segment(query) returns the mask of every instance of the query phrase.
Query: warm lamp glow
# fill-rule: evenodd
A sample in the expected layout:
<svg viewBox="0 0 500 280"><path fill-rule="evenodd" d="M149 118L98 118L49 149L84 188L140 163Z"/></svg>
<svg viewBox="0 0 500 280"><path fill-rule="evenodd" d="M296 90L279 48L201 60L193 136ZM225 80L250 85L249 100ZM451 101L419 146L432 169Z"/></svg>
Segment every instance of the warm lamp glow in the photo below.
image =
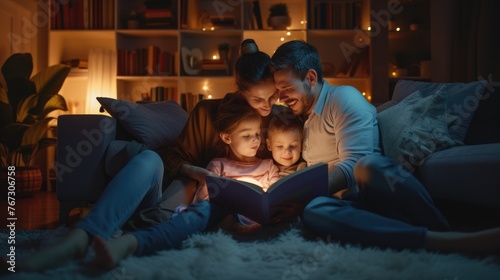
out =
<svg viewBox="0 0 500 280"><path fill-rule="evenodd" d="M285 39L284 37L281 37L280 40L281 41L283 42Z"/></svg>
<svg viewBox="0 0 500 280"><path fill-rule="evenodd" d="M291 34L292 33L288 31L286 34L288 35L286 36L290 36Z"/></svg>
<svg viewBox="0 0 500 280"><path fill-rule="evenodd" d="M215 31L215 27L211 27L212 32L214 29Z"/></svg>
<svg viewBox="0 0 500 280"><path fill-rule="evenodd" d="M402 28L398 27L397 26L396 31L400 31L401 29Z"/></svg>
<svg viewBox="0 0 500 280"><path fill-rule="evenodd" d="M395 77L397 76L397 72L396 71L392 71L391 74L394 78Z"/></svg>
<svg viewBox="0 0 500 280"><path fill-rule="evenodd" d="M371 31L371 26L368 26L367 29L369 31Z"/></svg>
<svg viewBox="0 0 500 280"><path fill-rule="evenodd" d="M207 97L208 99L212 99L214 97L212 95L208 95Z"/></svg>
<svg viewBox="0 0 500 280"><path fill-rule="evenodd" d="M217 60L217 55L213 55L212 58L213 60Z"/></svg>
<svg viewBox="0 0 500 280"><path fill-rule="evenodd" d="M97 97L105 97L116 98L117 94L116 91L116 75L117 71L116 52L111 50L95 49L90 49L88 57L88 84L86 102L85 113L90 114L99 114L100 105L96 98Z"/></svg>
<svg viewBox="0 0 500 280"><path fill-rule="evenodd" d="M202 87L203 91L206 91L210 88L206 85L205 85Z"/></svg>

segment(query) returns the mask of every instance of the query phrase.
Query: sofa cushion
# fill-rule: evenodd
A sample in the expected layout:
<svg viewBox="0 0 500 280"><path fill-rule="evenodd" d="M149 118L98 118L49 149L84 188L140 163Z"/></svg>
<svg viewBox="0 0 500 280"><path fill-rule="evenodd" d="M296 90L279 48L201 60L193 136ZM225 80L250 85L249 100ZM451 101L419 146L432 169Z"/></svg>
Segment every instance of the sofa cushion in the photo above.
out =
<svg viewBox="0 0 500 280"><path fill-rule="evenodd" d="M412 173L420 166L425 157L433 153L456 145L456 142L450 137L445 119L446 101L446 91L442 90L438 90L435 94L424 97L418 90L397 104L383 111L377 115L380 131L383 151L385 155L393 158Z"/></svg>
<svg viewBox="0 0 500 280"><path fill-rule="evenodd" d="M182 109L180 105L174 101L159 102L153 103L138 104L123 100L119 100L102 97L97 97L97 99L106 111L112 116L117 119L122 126L140 142L145 144L150 149L156 149L168 145L173 145L176 138L184 127L188 117L188 113Z"/></svg>
<svg viewBox="0 0 500 280"><path fill-rule="evenodd" d="M463 143L470 123L487 83L486 81L479 81L468 83L434 83L417 81L399 80L395 87L392 100L400 101L412 93L418 90L425 97L435 93L439 88L446 87L447 94L446 99L446 114L445 116L450 136L454 140Z"/></svg>
<svg viewBox="0 0 500 280"><path fill-rule="evenodd" d="M433 198L451 201L476 204L485 207L500 208L500 189L499 185L500 179L500 174L499 170L500 162L500 143L495 143L491 144L458 146L435 153L427 157L418 172L418 177Z"/></svg>
<svg viewBox="0 0 500 280"><path fill-rule="evenodd" d="M479 104L479 105L472 119L466 135L465 142L468 145L473 145L491 143L500 143L500 86L487 86Z"/></svg>

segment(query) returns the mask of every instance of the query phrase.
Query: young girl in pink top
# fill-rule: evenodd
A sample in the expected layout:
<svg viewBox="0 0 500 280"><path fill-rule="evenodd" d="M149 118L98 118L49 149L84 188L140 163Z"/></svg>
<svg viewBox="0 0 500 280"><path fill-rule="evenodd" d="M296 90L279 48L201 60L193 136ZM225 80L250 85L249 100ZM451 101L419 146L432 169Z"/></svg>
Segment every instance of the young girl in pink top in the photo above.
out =
<svg viewBox="0 0 500 280"><path fill-rule="evenodd" d="M261 133L261 118L257 111L247 105L245 101L237 97L233 97L224 104L220 105L215 125L216 128L219 133L219 148L224 150L225 157L216 158L208 163L207 170L217 175L238 180L248 181L256 184L266 190L275 182L280 178L278 167L274 164L272 159L261 159L256 156L258 150L263 140ZM195 197L195 201L204 200L208 200L208 193L206 183L198 189Z"/></svg>

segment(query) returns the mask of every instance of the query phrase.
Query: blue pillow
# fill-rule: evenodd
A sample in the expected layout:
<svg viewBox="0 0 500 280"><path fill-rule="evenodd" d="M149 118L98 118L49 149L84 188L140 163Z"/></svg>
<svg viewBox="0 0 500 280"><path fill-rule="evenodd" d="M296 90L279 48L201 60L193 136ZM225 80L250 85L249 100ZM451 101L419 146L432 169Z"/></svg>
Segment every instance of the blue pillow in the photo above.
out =
<svg viewBox="0 0 500 280"><path fill-rule="evenodd" d="M175 140L184 127L189 115L179 104L174 101L158 102L141 104L133 103L128 101L102 97L96 98L103 107L112 117L116 118L123 128L128 132L135 137L138 142L143 143L150 149L154 150L166 146L171 146L175 144Z"/></svg>
<svg viewBox="0 0 500 280"><path fill-rule="evenodd" d="M446 103L446 91L439 90L434 94L424 97L421 92L417 91L413 93L397 104L381 112L377 115L381 137L381 141L384 155L392 158L412 173L418 168L426 157L431 154L451 147L458 144L450 137L445 119Z"/></svg>
<svg viewBox="0 0 500 280"><path fill-rule="evenodd" d="M451 139L463 144L470 124L473 116L477 108L482 95L487 84L487 81L479 81L467 83L434 83L417 81L399 80L395 87L392 99L399 102L412 93L418 90L425 97L434 94L438 89L442 88L447 92L446 97L446 112L445 117Z"/></svg>

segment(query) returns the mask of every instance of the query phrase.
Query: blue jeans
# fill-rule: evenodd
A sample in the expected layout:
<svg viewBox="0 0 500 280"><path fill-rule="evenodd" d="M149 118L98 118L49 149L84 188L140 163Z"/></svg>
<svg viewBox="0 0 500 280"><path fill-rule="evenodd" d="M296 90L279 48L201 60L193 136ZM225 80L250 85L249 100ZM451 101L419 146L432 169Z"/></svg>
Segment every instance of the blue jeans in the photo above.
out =
<svg viewBox="0 0 500 280"><path fill-rule="evenodd" d="M176 248L180 247L183 241L193 234L202 232L213 227L218 225L225 217L232 212L222 207L216 205L206 200L202 200L191 205L175 216L171 219L162 223L149 227L129 232L137 238L138 244L135 255L140 256L149 255L161 250Z"/></svg>
<svg viewBox="0 0 500 280"><path fill-rule="evenodd" d="M160 201L162 193L163 165L161 158L158 154L149 150L142 152L130 160L127 164L109 183L106 187L98 200L85 217L76 224L76 227L82 228L91 235L98 235L105 239L109 239L119 229L127 222L134 212L157 205Z"/></svg>
<svg viewBox="0 0 500 280"><path fill-rule="evenodd" d="M305 208L303 214L303 221L306 227L323 236L328 236L336 240L349 243L355 243L365 246L373 246L398 249L415 249L424 247L427 229L436 230L446 230L449 226L447 220L435 206L430 196L422 184L411 174L390 158L375 154L360 159L355 167L354 173L359 190L359 195L352 201L343 200L327 197L322 197L312 200Z"/></svg>

